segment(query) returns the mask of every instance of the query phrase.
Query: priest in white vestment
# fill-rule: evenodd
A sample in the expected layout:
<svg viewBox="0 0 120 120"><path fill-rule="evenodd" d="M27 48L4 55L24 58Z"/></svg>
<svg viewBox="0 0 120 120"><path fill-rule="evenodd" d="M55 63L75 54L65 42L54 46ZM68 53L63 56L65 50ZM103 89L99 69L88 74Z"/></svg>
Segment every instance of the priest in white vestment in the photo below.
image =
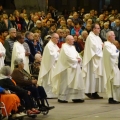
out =
<svg viewBox="0 0 120 120"><path fill-rule="evenodd" d="M84 82L82 78L81 64L82 60L80 57L78 52L76 50L74 45L73 47L74 41L74 40L73 36L69 35L66 38L66 43L63 44L61 49L57 64L56 65L53 75L52 82L53 92L57 94L58 94L58 102L62 103L66 103L69 101L67 100L72 100L74 102L84 102Z"/></svg>
<svg viewBox="0 0 120 120"><path fill-rule="evenodd" d="M104 73L105 75L103 64L103 53L102 49L103 45L102 41L99 36L100 31L100 27L99 24L96 23L92 25L92 30L88 36L86 40L84 52L83 61L82 69L83 73L83 78L85 82L85 93L89 98L94 99L103 99L103 97L100 97L97 92L103 92L104 90L104 81L105 77Z"/></svg>
<svg viewBox="0 0 120 120"><path fill-rule="evenodd" d="M0 43L0 69L4 66L4 62L6 50L5 49L1 42Z"/></svg>
<svg viewBox="0 0 120 120"><path fill-rule="evenodd" d="M120 101L120 71L118 67L118 62L119 52L116 47L113 43L115 39L115 35L113 31L110 31L106 34L107 40L104 44L103 51L103 58L104 62L105 70L107 81L105 83L106 87L106 91L108 98L108 103L111 104L118 104Z"/></svg>
<svg viewBox="0 0 120 120"><path fill-rule="evenodd" d="M14 63L15 59L20 58L24 59L23 60L24 66L24 70L26 70L29 74L29 58L24 54L26 54L25 49L23 45L24 41L24 36L20 33L18 33L16 37L18 39L16 40L18 41L14 42L12 54L11 66L11 70L13 71L15 66L14 67Z"/></svg>
<svg viewBox="0 0 120 120"><path fill-rule="evenodd" d="M59 49L57 45L59 38L58 34L57 33L54 33L51 35L51 39L47 44L44 49L44 50L42 58L41 65L39 73L38 80L37 84L40 85L42 85L44 88L46 92L47 96L47 98L53 98L57 97L52 91L52 86L51 82L52 74L54 71L55 66L58 59L60 49L59 51Z"/></svg>

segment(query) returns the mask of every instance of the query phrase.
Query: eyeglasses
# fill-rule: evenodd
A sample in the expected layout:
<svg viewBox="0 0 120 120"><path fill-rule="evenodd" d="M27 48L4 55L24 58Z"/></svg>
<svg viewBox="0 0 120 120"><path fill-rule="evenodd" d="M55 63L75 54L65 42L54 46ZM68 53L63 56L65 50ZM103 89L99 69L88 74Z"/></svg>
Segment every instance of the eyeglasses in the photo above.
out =
<svg viewBox="0 0 120 120"><path fill-rule="evenodd" d="M52 38L59 39L58 37L54 37Z"/></svg>
<svg viewBox="0 0 120 120"><path fill-rule="evenodd" d="M17 33L15 32L10 32L13 33Z"/></svg>
<svg viewBox="0 0 120 120"><path fill-rule="evenodd" d="M97 29L101 29L99 28L94 28Z"/></svg>

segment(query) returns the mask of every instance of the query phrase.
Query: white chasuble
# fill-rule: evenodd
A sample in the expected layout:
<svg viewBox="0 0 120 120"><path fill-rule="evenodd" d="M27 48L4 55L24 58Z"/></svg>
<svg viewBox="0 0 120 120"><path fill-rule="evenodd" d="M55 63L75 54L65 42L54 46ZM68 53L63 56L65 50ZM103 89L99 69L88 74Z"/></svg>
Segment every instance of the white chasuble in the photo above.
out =
<svg viewBox="0 0 120 120"><path fill-rule="evenodd" d="M24 68L28 73L29 71L29 64L27 60L26 62L25 50L23 44L22 44L17 41L18 42L14 42L12 54L11 67L12 70L14 70L14 66L15 68L14 63L15 59L19 58L23 59L24 67Z"/></svg>
<svg viewBox="0 0 120 120"><path fill-rule="evenodd" d="M0 69L4 66L4 62L6 50L5 49L1 42L0 43L0 55L1 53L0 62Z"/></svg>
<svg viewBox="0 0 120 120"><path fill-rule="evenodd" d="M66 43L65 42L62 46L62 49L61 49L57 64L56 65L53 75L52 82L53 92L57 94L58 94L58 99L62 100L75 99L84 99L84 82L82 78L81 65L82 59L80 57L78 53L73 45L69 45ZM76 58L80 58L81 60L80 64L79 62L78 64L78 59Z"/></svg>
<svg viewBox="0 0 120 120"><path fill-rule="evenodd" d="M83 78L85 82L85 93L89 93L102 92L104 91L104 83L105 75L103 63L103 58L102 43L103 45L102 41L99 36L96 35L92 32L90 32L90 33L86 40L84 52L83 61L82 72L83 70Z"/></svg>
<svg viewBox="0 0 120 120"><path fill-rule="evenodd" d="M55 44L50 40L45 47L42 58L41 65L39 73L38 81L37 83L38 85L42 85L44 88L46 92L48 98L58 97L54 94L53 92L52 94L52 85L51 81L52 75L54 71L55 66L58 59L59 53L59 51L58 53L59 49L57 45Z"/></svg>
<svg viewBox="0 0 120 120"><path fill-rule="evenodd" d="M104 63L106 76L107 79L105 83L107 95L108 95L108 98L114 98L114 100L119 101L120 101L120 70L118 68L118 62L119 52L114 44L113 44L108 41L104 43L103 54Z"/></svg>

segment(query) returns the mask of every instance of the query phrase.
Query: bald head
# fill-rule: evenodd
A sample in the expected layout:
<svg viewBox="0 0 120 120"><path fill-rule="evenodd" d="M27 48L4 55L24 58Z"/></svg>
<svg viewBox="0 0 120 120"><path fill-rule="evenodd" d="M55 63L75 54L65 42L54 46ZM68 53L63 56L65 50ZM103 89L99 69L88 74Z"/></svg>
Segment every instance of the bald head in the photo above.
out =
<svg viewBox="0 0 120 120"><path fill-rule="evenodd" d="M66 43L70 45L73 45L74 43L74 39L72 35L67 35L66 39Z"/></svg>

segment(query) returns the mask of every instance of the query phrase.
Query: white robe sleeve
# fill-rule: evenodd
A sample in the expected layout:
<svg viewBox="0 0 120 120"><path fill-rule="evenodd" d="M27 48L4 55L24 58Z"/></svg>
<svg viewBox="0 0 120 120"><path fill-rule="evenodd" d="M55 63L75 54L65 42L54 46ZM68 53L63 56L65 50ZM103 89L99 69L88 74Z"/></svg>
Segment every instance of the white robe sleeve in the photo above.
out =
<svg viewBox="0 0 120 120"><path fill-rule="evenodd" d="M54 50L52 46L48 46L49 51L50 55L54 57L55 61L57 61L58 60L59 52Z"/></svg>

